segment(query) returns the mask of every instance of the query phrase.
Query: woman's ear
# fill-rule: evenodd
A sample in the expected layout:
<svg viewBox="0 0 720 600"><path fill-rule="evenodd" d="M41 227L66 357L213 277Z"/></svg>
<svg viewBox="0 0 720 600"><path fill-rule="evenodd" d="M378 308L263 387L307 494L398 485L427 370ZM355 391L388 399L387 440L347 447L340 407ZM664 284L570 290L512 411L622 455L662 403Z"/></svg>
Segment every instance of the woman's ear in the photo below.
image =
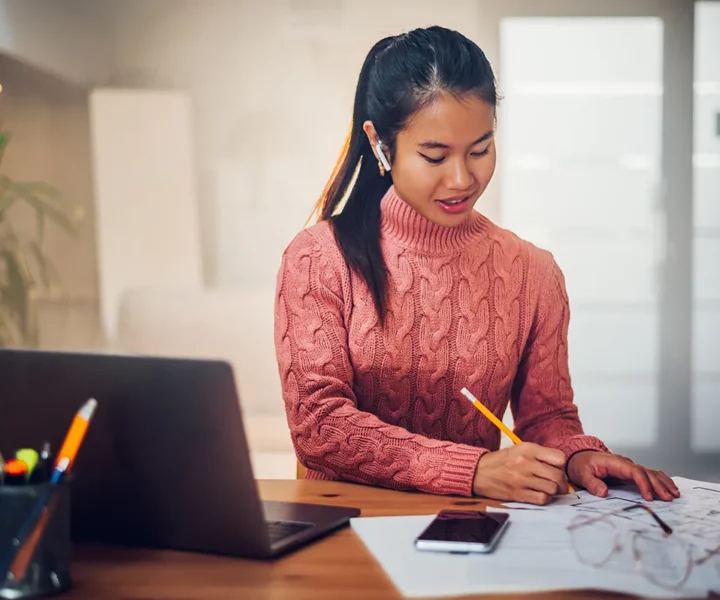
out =
<svg viewBox="0 0 720 600"><path fill-rule="evenodd" d="M376 158L383 166L386 171L390 171L391 167L390 163L389 150L385 144L381 141L373 124L369 119L363 123L363 129L367 136L371 147Z"/></svg>
<svg viewBox="0 0 720 600"><path fill-rule="evenodd" d="M368 120L363 123L363 129L366 134L371 147L377 159L379 160L379 158L376 147L379 140L378 135L372 121Z"/></svg>

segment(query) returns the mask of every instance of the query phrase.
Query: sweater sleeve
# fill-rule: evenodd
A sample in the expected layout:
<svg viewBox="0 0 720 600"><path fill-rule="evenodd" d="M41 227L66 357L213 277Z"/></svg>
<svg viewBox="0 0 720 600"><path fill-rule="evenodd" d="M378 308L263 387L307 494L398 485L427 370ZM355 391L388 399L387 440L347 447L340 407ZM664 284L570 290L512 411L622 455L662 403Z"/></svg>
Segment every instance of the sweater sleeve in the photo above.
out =
<svg viewBox="0 0 720 600"><path fill-rule="evenodd" d="M563 274L549 253L544 253L548 266L541 280L541 289L534 320L513 387L511 406L515 422L515 430L520 439L563 451L568 459L574 454L583 450L610 452L601 440L584 434L574 402L569 370L567 340L570 312Z"/></svg>
<svg viewBox="0 0 720 600"><path fill-rule="evenodd" d="M284 253L278 279L275 310L275 345L284 401L293 444L298 458L303 465L334 478L404 490L416 490L438 494L472 495L472 485L478 460L488 450L467 445L432 439L411 433L404 428L387 424L373 414L360 410L353 389L353 377L344 312L347 306L343 293L348 289L349 277L340 256L333 248L323 247L311 230L305 230L299 234Z"/></svg>

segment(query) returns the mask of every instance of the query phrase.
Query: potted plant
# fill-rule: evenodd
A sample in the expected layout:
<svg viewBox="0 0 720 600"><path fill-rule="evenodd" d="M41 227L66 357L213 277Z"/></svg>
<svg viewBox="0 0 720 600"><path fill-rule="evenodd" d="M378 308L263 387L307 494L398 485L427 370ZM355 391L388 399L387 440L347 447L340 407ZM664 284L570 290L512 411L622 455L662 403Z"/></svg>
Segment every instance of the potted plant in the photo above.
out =
<svg viewBox="0 0 720 600"><path fill-rule="evenodd" d="M38 341L37 321L32 300L40 290L50 290L53 284L59 281L55 268L43 249L43 244L46 222L51 221L69 234L76 234L76 228L59 191L48 183L33 181L16 181L3 171L2 165L3 157L11 138L10 134L0 129L0 346L36 346ZM30 235L14 226L10 216L22 206L34 213L34 226Z"/></svg>

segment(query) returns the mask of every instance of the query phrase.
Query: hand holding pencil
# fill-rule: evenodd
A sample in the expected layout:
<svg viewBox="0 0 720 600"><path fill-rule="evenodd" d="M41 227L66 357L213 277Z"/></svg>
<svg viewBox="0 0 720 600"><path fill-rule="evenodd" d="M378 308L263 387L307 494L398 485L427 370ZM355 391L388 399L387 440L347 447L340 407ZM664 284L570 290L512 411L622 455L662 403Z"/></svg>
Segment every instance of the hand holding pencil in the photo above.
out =
<svg viewBox="0 0 720 600"><path fill-rule="evenodd" d="M564 470L566 458L563 452L531 443L524 443L494 414L471 393L463 387L462 393L481 413L513 441L514 446L484 455L479 461L476 472L473 490L478 495L499 500L525 502L536 504L547 504L553 496L575 491L569 485Z"/></svg>

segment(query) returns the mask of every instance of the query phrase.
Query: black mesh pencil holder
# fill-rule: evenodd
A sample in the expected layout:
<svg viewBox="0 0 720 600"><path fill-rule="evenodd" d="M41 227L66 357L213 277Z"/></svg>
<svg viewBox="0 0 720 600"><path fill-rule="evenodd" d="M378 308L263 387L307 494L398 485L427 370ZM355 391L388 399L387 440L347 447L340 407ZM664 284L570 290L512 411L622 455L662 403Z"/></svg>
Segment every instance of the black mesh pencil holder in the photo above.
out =
<svg viewBox="0 0 720 600"><path fill-rule="evenodd" d="M0 573L0 599L30 598L62 592L70 587L71 542L70 531L70 488L71 478L69 477L60 483L55 491L56 503L54 510L39 541L23 578L18 581L4 573ZM49 484L43 483L32 485L0 485L0 570L5 565L13 550L13 539L17 536L37 502L38 498L46 491Z"/></svg>

